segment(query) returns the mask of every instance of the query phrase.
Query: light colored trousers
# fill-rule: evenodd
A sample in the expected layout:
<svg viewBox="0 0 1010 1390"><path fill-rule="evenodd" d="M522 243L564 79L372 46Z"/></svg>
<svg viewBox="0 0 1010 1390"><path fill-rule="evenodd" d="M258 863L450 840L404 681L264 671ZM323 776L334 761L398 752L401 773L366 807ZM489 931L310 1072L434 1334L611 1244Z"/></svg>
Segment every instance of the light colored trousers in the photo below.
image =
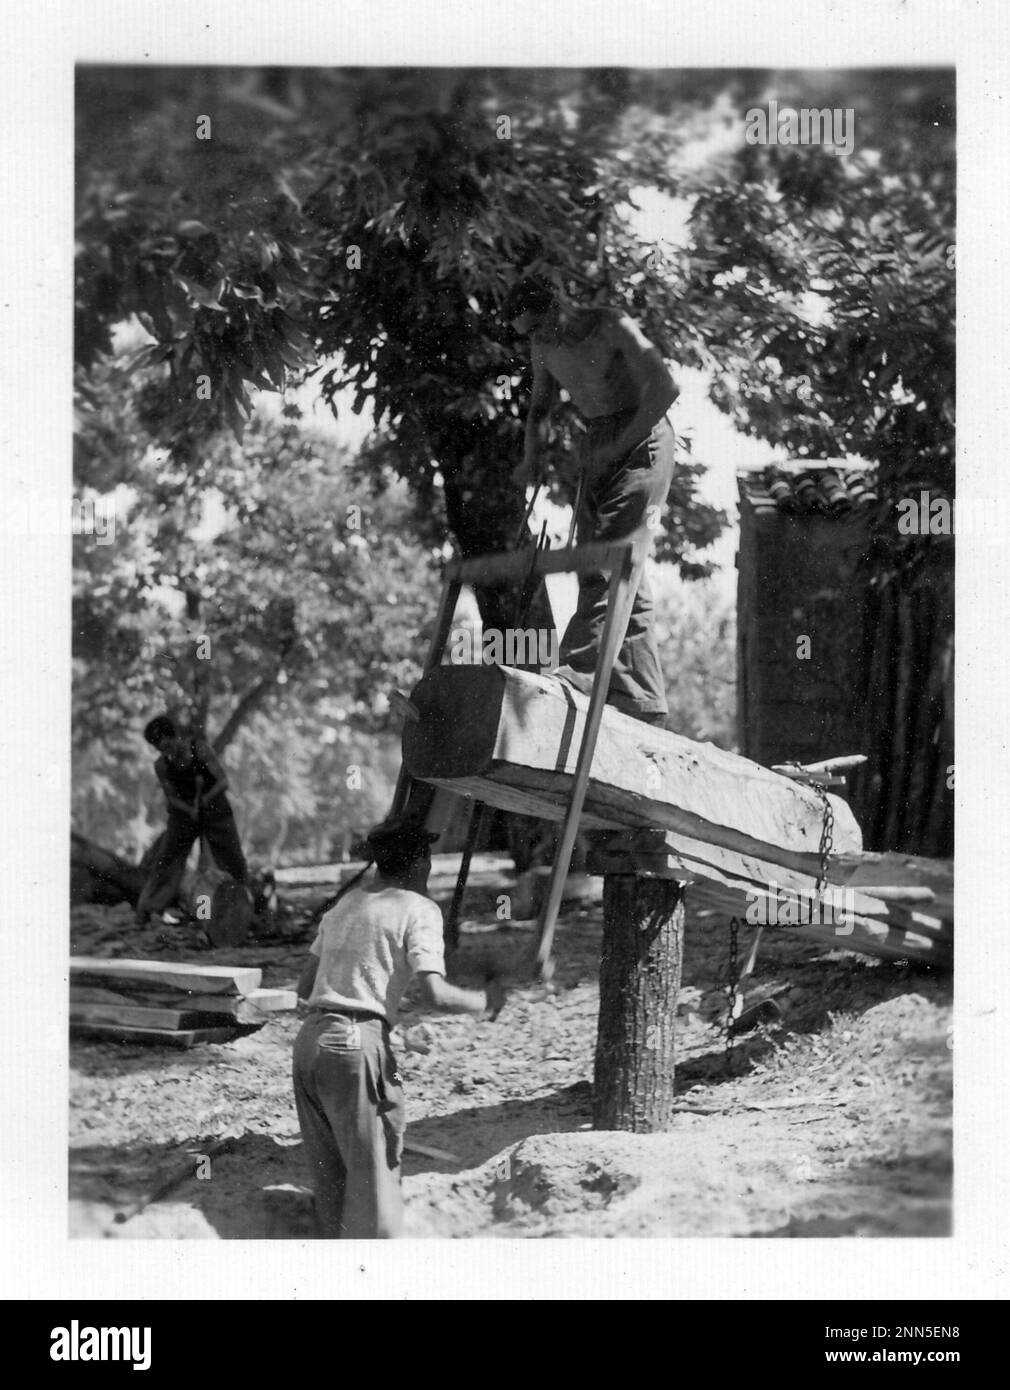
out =
<svg viewBox="0 0 1010 1390"><path fill-rule="evenodd" d="M401 1165L405 1114L403 1092L385 1023L375 1018L312 1009L303 1024L294 1044L293 1073L296 1104L305 1153L314 1186L317 1221L321 1237L345 1239L387 1239L401 1237L403 1224Z"/></svg>

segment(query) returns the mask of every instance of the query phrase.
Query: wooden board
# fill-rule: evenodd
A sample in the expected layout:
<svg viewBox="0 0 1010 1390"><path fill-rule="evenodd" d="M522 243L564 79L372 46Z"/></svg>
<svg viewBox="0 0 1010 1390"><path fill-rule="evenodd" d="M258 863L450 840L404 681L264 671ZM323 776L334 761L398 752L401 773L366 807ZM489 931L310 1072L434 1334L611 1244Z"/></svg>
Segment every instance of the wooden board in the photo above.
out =
<svg viewBox="0 0 1010 1390"><path fill-rule="evenodd" d="M234 1040L243 1031L235 1027L215 1027L178 1031L95 1023L71 1023L71 1032L76 1035L102 1041L110 1041L165 1045L175 1048L188 1048L201 1043L221 1043Z"/></svg>
<svg viewBox="0 0 1010 1390"><path fill-rule="evenodd" d="M816 875L823 814L818 794L749 760L638 721L608 707L604 711L583 814L584 826L657 827L674 831L703 847L712 846ZM556 820L564 816L589 699L551 677L502 667L446 665L427 672L410 696L421 717L406 724L403 734L404 763L413 777L477 796L491 805ZM862 837L848 804L829 796L835 817L835 850L860 851Z"/></svg>
<svg viewBox="0 0 1010 1390"><path fill-rule="evenodd" d="M191 1029L218 1028L226 1025L224 1016L200 1009L174 1009L141 1005L90 1002L86 1003L71 1000L69 1015L71 1024L105 1024L115 1027L178 1031ZM260 1015L258 1021L265 1021L264 1015Z"/></svg>
<svg viewBox="0 0 1010 1390"><path fill-rule="evenodd" d="M650 832L650 842L646 848L637 847L641 838L632 831L617 835L591 851L586 865L590 873L601 875L636 872L651 876L674 878L687 883L713 881L738 895L734 911L738 913L759 899L811 901L817 894L817 878L785 867L724 851L716 847L702 847L671 832ZM941 916L931 890L925 890L929 902L906 902L893 897L877 898L872 885L865 885L849 875L848 865L836 867L844 883L833 882L834 875L829 868L828 885L819 899L838 916L843 913L882 919L892 924L950 937L953 925ZM909 886L912 893L924 890Z"/></svg>
<svg viewBox="0 0 1010 1390"><path fill-rule="evenodd" d="M745 921L748 910L763 903L767 922L773 923L772 905L780 910L780 926L771 926L840 950L852 950L889 959L915 959L946 967L952 963L953 925L940 916L934 902L919 906L874 897L872 885L853 884L861 875L852 855L833 868L845 886L829 885L818 906L814 907L816 879L776 866L709 850L706 864L690 852L690 843L670 832L647 835L619 834L591 851L586 866L592 874L631 874L678 879L690 884L690 900ZM781 906L787 901L797 904L799 921L791 923L782 922ZM936 885L942 884L943 861L921 861L935 866L930 876ZM881 882L893 865L870 866ZM774 884L774 902L767 889Z"/></svg>
<svg viewBox="0 0 1010 1390"><path fill-rule="evenodd" d="M879 853L865 852L856 855L841 853L832 865L831 880L845 886L865 888L871 894L873 885L905 885L928 888L933 892L933 900L927 911L949 922L954 921L954 868L952 860L929 858L896 852Z"/></svg>
<svg viewBox="0 0 1010 1390"><path fill-rule="evenodd" d="M100 985L107 983L114 985L117 980L140 982L194 993L244 995L260 986L263 972L257 967L207 965L135 959L109 959L93 957L72 957L70 963L70 981L78 980Z"/></svg>
<svg viewBox="0 0 1010 1390"><path fill-rule="evenodd" d="M340 887L347 879L365 868L365 861L353 860L344 862L334 862L316 865L279 867L274 871L276 884L280 887L293 888L304 886L329 886Z"/></svg>
<svg viewBox="0 0 1010 1390"><path fill-rule="evenodd" d="M71 1014L77 1005L104 1005L116 1008L142 1008L166 1011L194 1010L221 1023L227 1018L242 1023L262 1022L266 1014L283 1011L294 1011L297 1007L297 995L293 989L257 989L244 996L193 994L176 990L136 987L134 982L117 981L118 989L72 982L69 991Z"/></svg>
<svg viewBox="0 0 1010 1390"><path fill-rule="evenodd" d="M262 988L251 991L241 998L221 995L210 996L204 995L193 1000L193 1006L208 1014L232 1017L240 1022L249 1023L262 1021L266 1014L284 1011L294 1011L297 1007L297 995L294 989L270 989Z"/></svg>
<svg viewBox="0 0 1010 1390"><path fill-rule="evenodd" d="M846 922L844 935L830 924L790 925L767 928L771 931L782 931L836 950L851 951L891 960L912 959L946 969L952 964L952 941L947 938L870 919L854 916ZM708 882L699 882L688 887L689 901L712 908L727 918L734 916L743 919L740 900L724 892L718 885Z"/></svg>

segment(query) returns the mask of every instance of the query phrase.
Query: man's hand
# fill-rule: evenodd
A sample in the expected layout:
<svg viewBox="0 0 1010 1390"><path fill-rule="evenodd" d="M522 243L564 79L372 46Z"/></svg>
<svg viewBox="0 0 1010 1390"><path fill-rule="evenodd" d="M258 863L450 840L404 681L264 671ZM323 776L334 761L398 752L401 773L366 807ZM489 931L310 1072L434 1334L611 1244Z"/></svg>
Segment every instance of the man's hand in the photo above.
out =
<svg viewBox="0 0 1010 1390"><path fill-rule="evenodd" d="M497 1019L507 999L507 991L499 978L490 978L485 985L485 993L487 1000L487 1014L490 1021Z"/></svg>

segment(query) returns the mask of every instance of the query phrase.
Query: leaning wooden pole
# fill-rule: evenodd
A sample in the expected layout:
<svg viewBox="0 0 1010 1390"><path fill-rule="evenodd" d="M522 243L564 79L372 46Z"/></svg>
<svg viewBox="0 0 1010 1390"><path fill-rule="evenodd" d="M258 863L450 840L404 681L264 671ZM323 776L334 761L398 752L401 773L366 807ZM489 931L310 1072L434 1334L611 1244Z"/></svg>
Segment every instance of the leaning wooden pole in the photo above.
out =
<svg viewBox="0 0 1010 1390"><path fill-rule="evenodd" d="M633 565L630 553L623 566L614 566L610 579L607 612L601 642L600 653L571 788L545 899L540 914L534 972L538 976L549 980L554 972L551 957L555 927L585 800L603 709L608 697L610 679L617 655L626 634L632 607L644 564L644 551Z"/></svg>
<svg viewBox="0 0 1010 1390"><path fill-rule="evenodd" d="M668 878L650 878L627 874L612 874L605 876L603 906L604 920L600 974L600 1003L593 1090L593 1127L598 1130L619 1130L643 1133L669 1130L674 1114L675 1054L675 1016L681 980L685 921L684 885Z"/></svg>

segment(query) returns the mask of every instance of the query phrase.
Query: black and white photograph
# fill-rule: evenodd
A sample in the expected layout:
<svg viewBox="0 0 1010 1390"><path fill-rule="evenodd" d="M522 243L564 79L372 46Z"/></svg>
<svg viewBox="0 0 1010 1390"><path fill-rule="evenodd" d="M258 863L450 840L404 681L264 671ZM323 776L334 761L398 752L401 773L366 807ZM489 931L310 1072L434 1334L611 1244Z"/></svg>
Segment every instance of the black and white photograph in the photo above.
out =
<svg viewBox="0 0 1010 1390"><path fill-rule="evenodd" d="M550 40L407 53L384 6L370 46L273 43L263 21L230 51L218 32L129 50L99 41L66 55L61 199L73 221L38 227L40 263L54 276L66 352L52 358L67 471L15 469L8 530L46 539L63 636L34 670L32 699L58 701L44 732L15 735L41 807L7 837L37 834L57 872L45 1030L66 1072L45 1144L65 1167L65 1191L52 1199L66 1257L178 1264L222 1241L313 1259L412 1260L415 1272L473 1241L491 1262L531 1240L543 1251L602 1241L672 1278L678 1250L767 1252L769 1260L942 1262L969 1222L956 1187L971 1109L956 1001L972 991L974 1084L1003 1106L1002 1064L987 1032L1006 979L979 941L1002 936L1000 873L969 828L1005 820L1005 692L993 726L961 718L969 687L1006 666L973 636L1003 622L984 590L959 585L1005 552L1008 516L996 470L960 474L956 432L964 379L958 228L976 183L966 173L953 5L879 5L910 42L807 58L785 6L766 11L773 40L751 50L710 5L706 39L662 42L565 47ZM903 1343L883 1300L912 1296L901 1284L876 1289L867 1360L959 1360L957 1321L930 1305L931 1340ZM8 615L27 623L44 601L26 569L8 594ZM54 1328L52 1359L88 1359L88 1327ZM6 891L29 893L35 861L14 859ZM857 1334L838 1326L823 1344L847 1355ZM598 37L626 23L590 5ZM505 1273L491 1297L533 1297ZM812 31L844 6L804 6ZM11 958L9 989L34 979ZM707 1296L671 1282L658 1297ZM1005 1152L970 1160L1005 1171Z"/></svg>

